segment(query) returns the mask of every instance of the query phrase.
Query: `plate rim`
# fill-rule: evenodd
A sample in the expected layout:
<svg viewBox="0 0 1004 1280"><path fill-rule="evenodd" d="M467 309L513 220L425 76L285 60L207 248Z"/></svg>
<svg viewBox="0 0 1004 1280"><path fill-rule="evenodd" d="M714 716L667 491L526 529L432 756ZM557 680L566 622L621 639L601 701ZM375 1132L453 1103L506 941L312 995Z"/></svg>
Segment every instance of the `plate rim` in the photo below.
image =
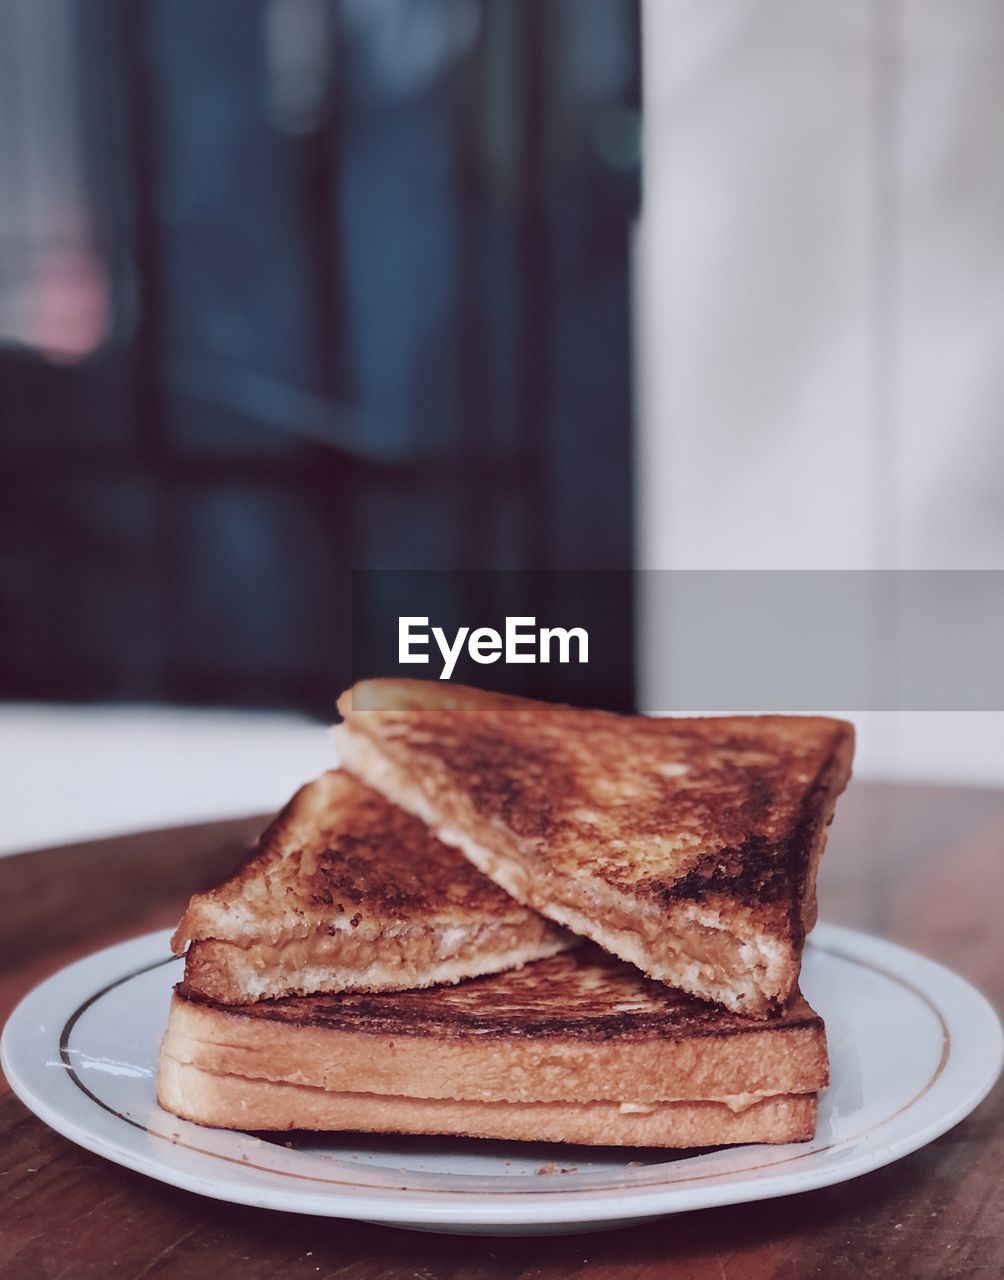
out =
<svg viewBox="0 0 1004 1280"><path fill-rule="evenodd" d="M628 1222L699 1209L771 1199L837 1184L885 1166L931 1143L971 1113L993 1089L1004 1064L1004 1029L993 1005L974 985L945 966L897 943L849 927L820 921L808 943L815 950L879 970L920 995L947 1026L959 1019L958 1009L944 1012L925 989L933 981L955 987L967 1008L963 1027L988 1037L980 1057L984 1067L965 1095L918 1127L873 1149L848 1155L828 1166L750 1178L751 1171L711 1175L720 1181L701 1187L664 1183L619 1189L548 1189L541 1192L514 1191L494 1200L490 1191L441 1190L432 1201L419 1188L367 1188L361 1195L348 1189L307 1191L265 1184L259 1188L178 1169L154 1155L96 1133L51 1103L21 1076L12 1058L20 1024L35 1004L61 992L68 980L91 968L114 972L124 953L135 954L161 947L167 953L171 929L150 931L83 956L49 976L24 995L10 1015L0 1038L0 1061L13 1093L42 1121L71 1142L155 1180L219 1200L282 1211L365 1220L389 1225L506 1228ZM902 1109L909 1110L937 1082L940 1068L927 1087ZM878 1122L880 1127L897 1119L899 1112ZM91 1095L85 1094L91 1106L104 1106ZM953 1058L947 1052L942 1067ZM840 1142L857 1141L863 1134Z"/></svg>

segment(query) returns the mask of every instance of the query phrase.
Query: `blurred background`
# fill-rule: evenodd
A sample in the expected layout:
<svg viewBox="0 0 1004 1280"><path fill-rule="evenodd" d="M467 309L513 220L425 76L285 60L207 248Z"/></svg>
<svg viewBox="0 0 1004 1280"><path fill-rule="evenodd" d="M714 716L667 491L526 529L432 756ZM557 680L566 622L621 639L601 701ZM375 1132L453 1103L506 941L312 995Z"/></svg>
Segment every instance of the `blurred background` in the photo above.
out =
<svg viewBox="0 0 1004 1280"><path fill-rule="evenodd" d="M26 0L0 0L0 458L7 480L2 522L0 677L7 697L143 700L293 708L328 716L349 672L344 621L350 568L471 568L626 567L632 560L629 235L639 196L638 9L630 0Z"/></svg>
<svg viewBox="0 0 1004 1280"><path fill-rule="evenodd" d="M348 595L351 569L1004 568L1002 404L1004 161L994 125L1004 109L1004 11L992 1L770 0L149 0L0 0L0 722L5 849L147 823L269 807L328 760L322 725L349 673ZM1004 781L1004 733L995 715L872 714L863 721L861 769L875 774ZM637 598L618 628L618 655L581 699L656 710L665 639Z"/></svg>

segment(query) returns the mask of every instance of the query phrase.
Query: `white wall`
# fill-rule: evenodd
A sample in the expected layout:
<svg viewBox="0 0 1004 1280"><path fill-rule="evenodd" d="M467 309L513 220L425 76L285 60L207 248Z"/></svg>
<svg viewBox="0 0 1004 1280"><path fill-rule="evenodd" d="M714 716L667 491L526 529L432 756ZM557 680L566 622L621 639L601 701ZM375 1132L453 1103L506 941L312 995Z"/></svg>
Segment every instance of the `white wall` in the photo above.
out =
<svg viewBox="0 0 1004 1280"><path fill-rule="evenodd" d="M278 810L298 787L336 762L327 728L299 716L272 713L147 706L65 706L3 703L0 707L0 856L24 850L152 828Z"/></svg>
<svg viewBox="0 0 1004 1280"><path fill-rule="evenodd" d="M1004 146L1004 6L992 0L643 0L644 200L636 244L639 564L653 568L1004 568ZM1004 783L1004 725L929 716L920 734L932 755L955 770L961 752L986 774L987 725L1002 747L992 766ZM665 646L647 622L641 601L641 700L656 710ZM896 729L890 767L897 772L905 735Z"/></svg>

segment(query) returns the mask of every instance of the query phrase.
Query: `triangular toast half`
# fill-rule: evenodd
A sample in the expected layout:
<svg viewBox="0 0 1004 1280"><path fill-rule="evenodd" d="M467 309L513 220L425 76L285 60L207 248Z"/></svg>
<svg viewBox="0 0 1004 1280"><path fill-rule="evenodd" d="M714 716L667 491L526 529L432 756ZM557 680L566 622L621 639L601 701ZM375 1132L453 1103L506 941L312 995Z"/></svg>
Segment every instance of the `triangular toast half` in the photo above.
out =
<svg viewBox="0 0 1004 1280"><path fill-rule="evenodd" d="M789 1142L812 1137L818 1095L829 1077L823 1023L796 991L783 1013L762 1022L739 1017L667 988L589 945L511 972L446 987L398 993L322 995L226 1007L176 992L162 1049L158 1086L161 1105L186 1118L222 1127L350 1129L631 1145L700 1146L732 1142Z"/></svg>
<svg viewBox="0 0 1004 1280"><path fill-rule="evenodd" d="M815 874L837 798L849 779L854 731L845 721L809 716L634 717L562 707L422 681L365 681L342 696L338 706L345 720L334 732L344 766L401 807L418 816L513 897L640 968L652 977L737 1012L761 1018L785 1002L796 987L805 935L816 920Z"/></svg>
<svg viewBox="0 0 1004 1280"><path fill-rule="evenodd" d="M261 837L249 862L221 886L193 897L171 943L178 955L188 946L184 989L227 1004L285 995L348 990L399 990L494 973L561 951L576 942L567 933L508 896L452 848L438 841L422 822L393 805L347 773L332 770L301 789Z"/></svg>

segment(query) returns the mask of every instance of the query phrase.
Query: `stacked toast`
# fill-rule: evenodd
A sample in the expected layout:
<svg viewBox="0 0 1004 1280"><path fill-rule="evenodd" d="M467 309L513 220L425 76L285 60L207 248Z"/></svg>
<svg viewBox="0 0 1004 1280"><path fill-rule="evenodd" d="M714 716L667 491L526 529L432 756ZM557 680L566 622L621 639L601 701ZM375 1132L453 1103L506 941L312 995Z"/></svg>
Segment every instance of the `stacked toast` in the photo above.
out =
<svg viewBox="0 0 1004 1280"><path fill-rule="evenodd" d="M818 1096L829 1078L823 1023L797 990L802 949L816 912L816 871L836 802L850 775L854 730L845 722L819 717L644 718L567 708L423 681L364 681L342 696L336 738L342 766L302 788L262 836L249 862L225 884L194 897L173 939L174 950L186 954L184 979L175 990L158 1075L160 1105L186 1119L227 1128L349 1130L666 1147L807 1140L815 1131Z"/></svg>

